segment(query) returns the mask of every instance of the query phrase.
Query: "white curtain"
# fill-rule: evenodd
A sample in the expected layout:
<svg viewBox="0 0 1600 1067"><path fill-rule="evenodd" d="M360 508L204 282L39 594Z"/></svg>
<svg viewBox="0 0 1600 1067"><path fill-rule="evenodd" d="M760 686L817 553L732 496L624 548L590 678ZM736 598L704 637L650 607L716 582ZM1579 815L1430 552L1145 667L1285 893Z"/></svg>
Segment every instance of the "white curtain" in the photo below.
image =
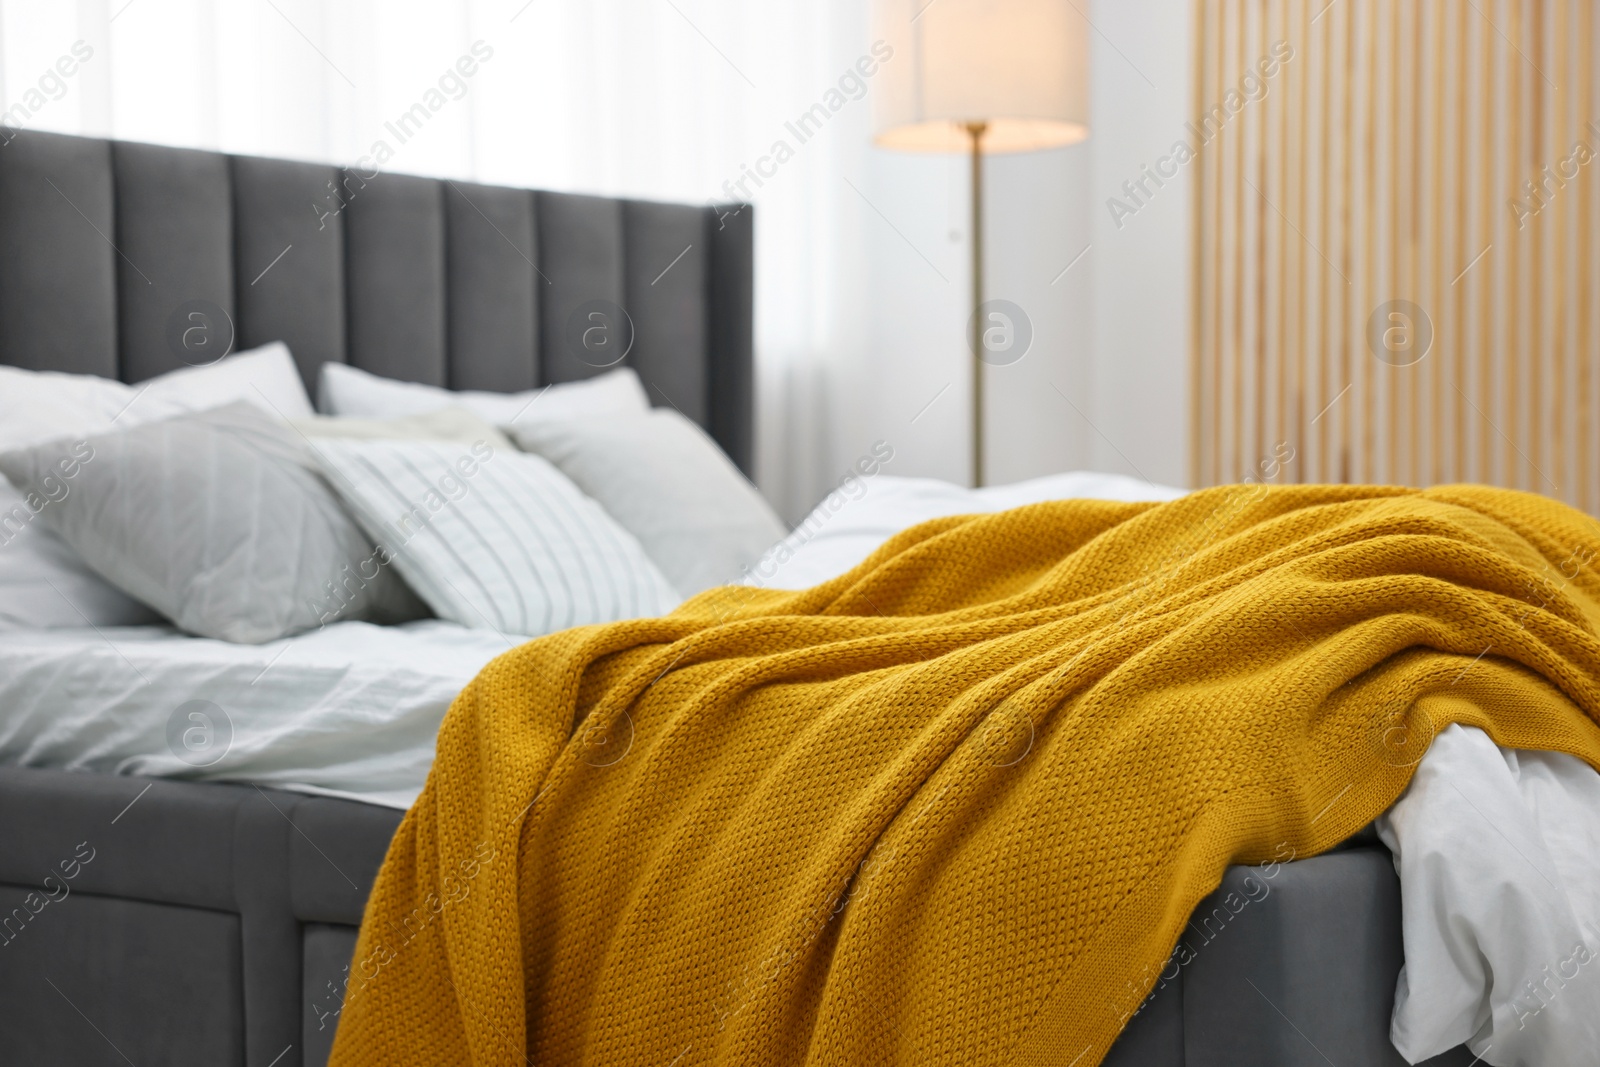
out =
<svg viewBox="0 0 1600 1067"><path fill-rule="evenodd" d="M347 164L378 154L382 169L532 187L694 202L738 196L757 204L758 480L780 510L797 519L871 443L856 398L874 391L862 370L873 345L863 225L882 196L871 180L869 82L846 74L871 47L866 0L400 0L0 0L0 124ZM786 125L836 90L845 102L803 143ZM959 294L959 248L935 249L950 278L936 289ZM771 153L781 140L793 151L779 162ZM946 214L938 210L928 222L942 234Z"/></svg>

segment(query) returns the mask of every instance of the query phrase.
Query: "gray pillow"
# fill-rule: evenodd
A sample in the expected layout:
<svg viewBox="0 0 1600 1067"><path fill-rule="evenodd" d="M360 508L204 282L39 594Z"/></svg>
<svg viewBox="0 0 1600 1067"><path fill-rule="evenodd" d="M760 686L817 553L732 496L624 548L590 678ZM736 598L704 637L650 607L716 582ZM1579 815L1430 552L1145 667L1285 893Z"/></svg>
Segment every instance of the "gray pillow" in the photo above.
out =
<svg viewBox="0 0 1600 1067"><path fill-rule="evenodd" d="M658 409L646 414L515 425L508 430L522 448L547 458L630 532L681 595L688 596L712 586L738 582L747 568L788 531L758 491L701 428L674 410Z"/></svg>
<svg viewBox="0 0 1600 1067"><path fill-rule="evenodd" d="M244 401L88 438L59 440L0 454L0 471L26 493L69 463L75 464L73 491L38 516L104 578L193 634L242 643L269 641L336 620L400 621L426 616L427 611L363 533L323 479L307 444L292 429Z"/></svg>

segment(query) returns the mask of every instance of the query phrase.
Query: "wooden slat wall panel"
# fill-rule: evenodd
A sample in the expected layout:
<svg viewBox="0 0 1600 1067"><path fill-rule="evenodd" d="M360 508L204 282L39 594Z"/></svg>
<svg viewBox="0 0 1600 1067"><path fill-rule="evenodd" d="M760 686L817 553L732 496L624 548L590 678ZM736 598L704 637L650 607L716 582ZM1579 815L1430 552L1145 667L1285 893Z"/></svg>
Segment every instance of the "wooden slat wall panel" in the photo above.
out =
<svg viewBox="0 0 1600 1067"><path fill-rule="evenodd" d="M1278 481L1428 483L1479 481L1543 492L1592 511L1600 506L1600 322L1600 243L1595 234L1600 157L1595 0L1196 0L1196 132L1193 354L1193 479L1198 486L1273 475ZM1396 300L1416 305L1423 316L1394 325L1432 338L1428 352L1372 350L1369 325L1377 309ZM1294 55L1237 109L1224 106L1247 72L1287 46ZM1205 127L1218 104L1227 112L1220 131Z"/></svg>

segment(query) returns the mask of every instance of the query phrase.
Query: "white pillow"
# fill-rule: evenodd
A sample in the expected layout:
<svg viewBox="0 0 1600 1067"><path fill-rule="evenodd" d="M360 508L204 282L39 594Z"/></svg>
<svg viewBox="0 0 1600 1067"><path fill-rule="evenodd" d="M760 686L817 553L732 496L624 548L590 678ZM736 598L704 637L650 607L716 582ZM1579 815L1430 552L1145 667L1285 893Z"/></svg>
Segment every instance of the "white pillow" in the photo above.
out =
<svg viewBox="0 0 1600 1067"><path fill-rule="evenodd" d="M1072 472L976 490L933 479L894 477L875 473L878 464L893 456L892 450L879 441L871 461L864 460L859 473L852 472L783 541L774 546L749 571L745 584L784 589L804 589L847 572L895 534L927 520L952 515L995 512L1050 500L1081 498L1128 501L1167 501L1185 495L1186 491L1113 474Z"/></svg>
<svg viewBox="0 0 1600 1067"><path fill-rule="evenodd" d="M288 347L281 342L273 342L259 348L227 357L213 364L179 369L127 388L138 395L117 425L124 426L130 417L141 423L178 414L206 410L243 399L282 419L305 418L315 412Z"/></svg>
<svg viewBox="0 0 1600 1067"><path fill-rule="evenodd" d="M206 410L241 398L285 419L309 416L314 413L288 348L279 341L205 366L182 368L135 385L97 376L26 370L0 364L0 452L56 438L101 433L188 412Z"/></svg>
<svg viewBox="0 0 1600 1067"><path fill-rule="evenodd" d="M486 442L466 446L448 442L319 438L312 445L332 484L366 531L409 584L439 617L470 627L534 636L578 625L665 614L680 600L637 541L543 458L495 449Z"/></svg>
<svg viewBox="0 0 1600 1067"><path fill-rule="evenodd" d="M318 391L318 405L323 414L367 418L391 418L425 413L449 406L460 406L501 427L526 420L573 419L603 415L640 414L650 411L649 400L636 373L630 368L619 368L589 379L515 393L451 390L378 376L348 365L329 362L321 368Z"/></svg>
<svg viewBox="0 0 1600 1067"><path fill-rule="evenodd" d="M0 365L0 452L66 437L81 438L242 399L287 418L308 417L313 410L287 346L276 342L202 367L183 368L134 386L98 376L34 371ZM50 494L22 494L0 479L0 631L67 627L135 625L160 621L158 616L105 581L85 564L78 554L35 519L51 501L72 490L72 479L64 477Z"/></svg>
<svg viewBox="0 0 1600 1067"><path fill-rule="evenodd" d="M548 459L633 534L681 595L690 596L712 586L733 583L788 531L762 496L700 427L672 409L659 409L645 415L524 424L509 428L519 445Z"/></svg>

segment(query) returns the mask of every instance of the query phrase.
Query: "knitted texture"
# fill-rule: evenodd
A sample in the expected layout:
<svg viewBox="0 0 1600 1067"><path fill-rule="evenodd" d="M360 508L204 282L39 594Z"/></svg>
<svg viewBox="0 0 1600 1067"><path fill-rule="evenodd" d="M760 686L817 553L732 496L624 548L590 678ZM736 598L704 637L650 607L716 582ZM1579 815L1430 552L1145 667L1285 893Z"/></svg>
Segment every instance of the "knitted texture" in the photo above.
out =
<svg viewBox="0 0 1600 1067"><path fill-rule="evenodd" d="M487 666L447 714L428 784L398 831L367 907L332 1061L336 1066L469 1064L1096 1064L1153 983L1193 907L1219 883L1226 866L1323 852L1372 820L1398 797L1434 733L1451 721L1480 726L1504 746L1567 751L1600 768L1599 529L1586 516L1540 496L1463 485L1430 489L1232 486L1157 505L1071 501L930 522L898 535L852 572L804 592L710 589L669 616L566 631L523 645Z"/></svg>

